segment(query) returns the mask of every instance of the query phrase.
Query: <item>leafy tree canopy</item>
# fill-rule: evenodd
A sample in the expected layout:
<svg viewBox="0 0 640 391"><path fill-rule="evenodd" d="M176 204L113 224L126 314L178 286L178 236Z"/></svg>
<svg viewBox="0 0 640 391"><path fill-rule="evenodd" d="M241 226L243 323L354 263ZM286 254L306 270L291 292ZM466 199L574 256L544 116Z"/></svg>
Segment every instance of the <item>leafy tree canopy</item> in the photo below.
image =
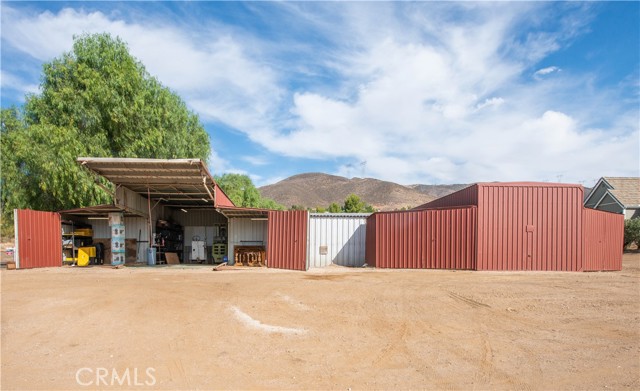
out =
<svg viewBox="0 0 640 391"><path fill-rule="evenodd" d="M338 204L334 202L335 203L331 203L327 209L328 212L331 213L340 213L342 212L342 208Z"/></svg>
<svg viewBox="0 0 640 391"><path fill-rule="evenodd" d="M624 246L625 248L631 244L635 243L637 247L640 247L640 218L625 220L624 231Z"/></svg>
<svg viewBox="0 0 640 391"><path fill-rule="evenodd" d="M372 213L376 211L369 205L363 201L355 194L350 194L345 200L343 208L342 208L345 213Z"/></svg>
<svg viewBox="0 0 640 391"><path fill-rule="evenodd" d="M28 95L24 107L2 110L2 123L1 132L3 225L12 223L11 213L13 208L30 208L44 210L58 210L108 202L109 198L75 162L78 156L161 158L199 158L206 161L210 152L209 138L198 118L178 96L149 75L144 66L129 53L127 45L123 41L108 34L94 34L75 37L72 51L64 54L43 66L40 94Z"/></svg>
<svg viewBox="0 0 640 391"><path fill-rule="evenodd" d="M363 201L355 194L350 194L345 200L342 206L336 203L332 203L326 208L319 207L310 209L309 210L313 212L314 211L318 213L371 213L376 212L374 208ZM295 210L303 207L294 206L290 209Z"/></svg>
<svg viewBox="0 0 640 391"><path fill-rule="evenodd" d="M281 210L285 209L282 205L278 204L274 200L262 197L250 178L246 175L240 174L223 174L225 175L213 177L215 180L229 198L233 201L235 205L240 207L259 208Z"/></svg>

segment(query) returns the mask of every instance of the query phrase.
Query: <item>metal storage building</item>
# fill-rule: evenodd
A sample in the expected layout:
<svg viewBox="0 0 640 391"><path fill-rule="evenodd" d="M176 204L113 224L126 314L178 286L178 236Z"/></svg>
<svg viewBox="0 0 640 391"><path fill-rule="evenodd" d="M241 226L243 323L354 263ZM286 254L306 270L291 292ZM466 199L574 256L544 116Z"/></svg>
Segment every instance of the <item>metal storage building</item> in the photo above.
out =
<svg viewBox="0 0 640 391"><path fill-rule="evenodd" d="M409 212L399 212L388 227L379 228L384 219L380 214L373 214L368 221L367 252L367 262L382 267L430 267L458 269L463 268L478 270L531 270L546 271L621 270L622 244L617 242L624 228L621 216L609 214L587 219L582 203L584 189L579 185L527 182L508 183L478 183L444 197L420 206ZM453 240L444 234L456 232L454 222L450 217L445 219L439 214L418 214L412 219L403 218L401 213L411 213L451 210L462 207L476 207L476 221L467 216L463 222L473 226L466 236L459 235ZM468 245L473 247L473 254L469 257L436 254L412 243L425 243L425 239L435 249L451 249L456 240L466 240ZM589 266L585 268L585 259L589 260ZM434 228L425 231L425 226Z"/></svg>

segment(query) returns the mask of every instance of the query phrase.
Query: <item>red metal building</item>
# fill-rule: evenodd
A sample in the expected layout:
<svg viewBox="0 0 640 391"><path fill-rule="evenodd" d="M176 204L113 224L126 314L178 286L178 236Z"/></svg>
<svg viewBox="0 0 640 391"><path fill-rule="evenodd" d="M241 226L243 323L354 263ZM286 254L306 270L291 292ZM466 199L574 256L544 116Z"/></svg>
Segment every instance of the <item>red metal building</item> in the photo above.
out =
<svg viewBox="0 0 640 391"><path fill-rule="evenodd" d="M621 270L623 220L620 216L612 214L594 215L582 207L583 188L579 185L527 182L509 183L478 183L444 197L420 206L409 212L397 212L391 225L379 226L385 219L379 214L372 215L368 221L367 262L380 267L404 268L417 267L427 268L434 264L436 268L459 269L493 270L581 271L586 270ZM469 213L464 220L465 226L471 224L467 235L447 236L452 231L451 220L443 220L439 214L424 214L421 218L408 219L401 214L453 210L461 207L477 207L474 214ZM432 247L438 249L463 245L455 241L464 240L464 246L473 246L473 254L468 257L459 256L444 258L410 243L424 243L426 234L429 238ZM426 225L440 233L425 232L419 228ZM455 259L455 262L443 263L442 259Z"/></svg>

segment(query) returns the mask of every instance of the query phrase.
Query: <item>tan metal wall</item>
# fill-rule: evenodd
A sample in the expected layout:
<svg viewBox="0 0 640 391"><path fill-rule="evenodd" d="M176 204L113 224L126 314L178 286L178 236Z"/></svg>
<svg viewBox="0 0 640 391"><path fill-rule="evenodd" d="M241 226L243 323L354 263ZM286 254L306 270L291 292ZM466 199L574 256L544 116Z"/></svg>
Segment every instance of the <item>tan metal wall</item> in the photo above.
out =
<svg viewBox="0 0 640 391"><path fill-rule="evenodd" d="M582 214L583 187L578 185L527 183L494 184L487 183L478 185L478 245L477 270L533 270L578 271L582 270L583 253Z"/></svg>
<svg viewBox="0 0 640 391"><path fill-rule="evenodd" d="M297 270L306 270L306 257L308 211L269 211L268 216L267 266L273 268Z"/></svg>
<svg viewBox="0 0 640 391"><path fill-rule="evenodd" d="M624 216L620 214L607 212L584 208L583 212L584 216L583 220L584 226L584 271L617 271L622 269L622 262L624 234Z"/></svg>
<svg viewBox="0 0 640 391"><path fill-rule="evenodd" d="M59 213L28 210L18 210L14 210L15 248L14 258L16 262L16 267L21 269L62 266L62 233L60 217Z"/></svg>
<svg viewBox="0 0 640 391"><path fill-rule="evenodd" d="M441 269L475 269L475 243L476 207L458 207L460 208L436 209L415 211L375 213L367 219L367 232L366 259L368 265L383 268L418 268Z"/></svg>

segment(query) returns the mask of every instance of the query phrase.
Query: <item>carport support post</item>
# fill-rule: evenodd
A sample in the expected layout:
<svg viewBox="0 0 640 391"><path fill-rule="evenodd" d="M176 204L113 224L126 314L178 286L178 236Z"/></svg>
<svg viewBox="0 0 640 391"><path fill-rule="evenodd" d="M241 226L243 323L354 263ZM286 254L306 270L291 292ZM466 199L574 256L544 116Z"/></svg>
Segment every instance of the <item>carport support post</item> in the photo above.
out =
<svg viewBox="0 0 640 391"><path fill-rule="evenodd" d="M154 242L153 234L152 215L151 200L150 193L150 189L148 186L147 188L148 213L149 236L148 234L148 248L149 254L153 254L152 249L155 243ZM147 264L149 264L150 263L149 258L152 255L147 255ZM156 264L155 258L152 263L152 264Z"/></svg>
<svg viewBox="0 0 640 391"><path fill-rule="evenodd" d="M123 213L109 213L109 224L111 228L111 264L116 265L125 264L125 230L124 217Z"/></svg>

